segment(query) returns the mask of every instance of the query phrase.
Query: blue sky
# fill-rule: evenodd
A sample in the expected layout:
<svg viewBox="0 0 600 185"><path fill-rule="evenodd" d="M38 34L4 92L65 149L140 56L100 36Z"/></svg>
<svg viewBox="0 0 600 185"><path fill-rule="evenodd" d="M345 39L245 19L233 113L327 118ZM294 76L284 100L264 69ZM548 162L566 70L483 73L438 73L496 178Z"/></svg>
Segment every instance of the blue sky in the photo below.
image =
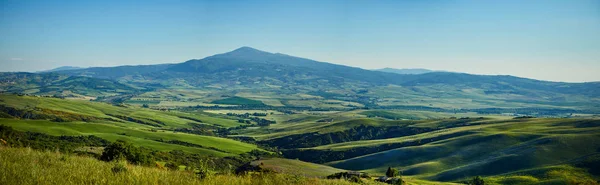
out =
<svg viewBox="0 0 600 185"><path fill-rule="evenodd" d="M66 65L86 67L170 63L175 63L226 52L245 45L266 51L283 53L322 61L371 69L387 67L400 68L423 68L479 74L505 74L544 80L578 82L600 80L600 0L464 1L460 0L382 1L158 1L72 1L0 0L0 71L37 71Z"/></svg>

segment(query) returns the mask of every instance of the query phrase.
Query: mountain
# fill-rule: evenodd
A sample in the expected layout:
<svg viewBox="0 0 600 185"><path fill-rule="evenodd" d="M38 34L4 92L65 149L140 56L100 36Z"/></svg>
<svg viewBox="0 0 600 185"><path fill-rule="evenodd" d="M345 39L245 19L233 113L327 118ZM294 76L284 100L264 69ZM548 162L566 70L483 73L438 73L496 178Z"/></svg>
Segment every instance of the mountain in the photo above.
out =
<svg viewBox="0 0 600 185"><path fill-rule="evenodd" d="M102 67L57 71L57 73L69 76L80 76L108 80L132 86L145 91L158 91L166 89L178 89L182 91L194 91L194 89L202 89L216 95L236 96L241 93L251 96L259 96L277 106L309 106L316 107L332 104L326 101L341 101L352 102L371 107L376 106L425 106L442 107L447 109L460 108L492 108L539 107L588 109L599 110L600 83L570 83L543 81L504 75L479 75L431 71L421 74L401 74L369 70L324 62L278 53L272 53L248 47L242 47L232 51L203 58L189 60L182 63L153 65ZM302 104L297 102L298 99L305 99L306 94L321 99L311 104ZM220 98L193 100L209 103ZM341 107L352 108L349 104L345 104ZM150 99L158 96L151 96L140 99ZM169 100L181 100L180 96ZM265 92L271 95L265 97ZM389 71L394 69L384 69Z"/></svg>
<svg viewBox="0 0 600 185"><path fill-rule="evenodd" d="M190 60L180 64L177 64L167 69L168 72L175 72L186 73L189 75L212 75L233 77L254 78L270 78L287 83L305 83L308 81L314 81L323 80L329 83L338 84L348 81L361 82L383 85L400 77L397 75L366 70L358 68L328 63L277 53L271 53L262 51L248 47L243 47L230 52L216 55L197 60Z"/></svg>
<svg viewBox="0 0 600 185"><path fill-rule="evenodd" d="M435 71L427 69L418 68L408 69L402 69L388 68L384 68L382 69L376 69L373 71L378 71L391 73L402 74L423 74L432 72L436 72Z"/></svg>
<svg viewBox="0 0 600 185"><path fill-rule="evenodd" d="M0 74L0 92L4 92L30 94L50 95L75 97L88 96L94 97L107 96L113 96L133 93L137 91L135 88L112 80L77 76L73 76L56 73L46 73L4 72Z"/></svg>
<svg viewBox="0 0 600 185"><path fill-rule="evenodd" d="M168 68L174 64L159 64L157 65L143 65L127 66L105 67L93 67L75 70L61 71L57 71L64 74L81 76L85 76L97 78L114 79L128 77L162 71Z"/></svg>
<svg viewBox="0 0 600 185"><path fill-rule="evenodd" d="M72 66L62 66L60 67L48 70L41 71L37 72L39 73L54 72L70 70L84 69L84 68Z"/></svg>

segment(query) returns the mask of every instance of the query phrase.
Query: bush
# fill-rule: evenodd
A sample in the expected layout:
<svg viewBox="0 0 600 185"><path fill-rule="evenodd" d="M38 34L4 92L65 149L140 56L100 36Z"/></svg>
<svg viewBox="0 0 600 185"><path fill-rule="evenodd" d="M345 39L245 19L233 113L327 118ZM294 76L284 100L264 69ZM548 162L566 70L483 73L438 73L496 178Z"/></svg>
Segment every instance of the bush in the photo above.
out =
<svg viewBox="0 0 600 185"><path fill-rule="evenodd" d="M130 144L126 142L121 140L117 140L117 141L111 144L105 148L100 158L101 160L108 161L120 160L124 159L134 164L141 165L149 165L153 164L153 161L148 153L144 152L142 149L135 147Z"/></svg>
<svg viewBox="0 0 600 185"><path fill-rule="evenodd" d="M179 165L174 164L174 163L169 162L165 164L165 167L171 170L177 170L179 169Z"/></svg>
<svg viewBox="0 0 600 185"><path fill-rule="evenodd" d="M360 178L356 176L351 176L348 180L348 181L356 183L361 183L362 182Z"/></svg>
<svg viewBox="0 0 600 185"><path fill-rule="evenodd" d="M479 176L476 177L475 176L469 184L472 185L485 185L485 183L483 179Z"/></svg>
<svg viewBox="0 0 600 185"><path fill-rule="evenodd" d="M386 176L389 177L394 177L399 174L399 171L398 170L394 168L388 167L388 170L386 172Z"/></svg>

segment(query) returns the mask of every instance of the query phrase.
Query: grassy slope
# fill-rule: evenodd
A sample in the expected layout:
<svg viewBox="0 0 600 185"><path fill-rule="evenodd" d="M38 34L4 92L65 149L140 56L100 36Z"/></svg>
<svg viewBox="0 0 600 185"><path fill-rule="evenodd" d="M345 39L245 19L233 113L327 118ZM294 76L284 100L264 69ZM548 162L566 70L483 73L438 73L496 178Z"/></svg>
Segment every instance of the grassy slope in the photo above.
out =
<svg viewBox="0 0 600 185"><path fill-rule="evenodd" d="M251 162L255 165L263 164L262 168L266 168L274 170L278 172L286 173L305 176L314 177L325 177L332 174L345 171L345 170L335 168L328 166L311 163L291 159L274 158L270 159L264 159Z"/></svg>
<svg viewBox="0 0 600 185"><path fill-rule="evenodd" d="M326 185L350 185L350 182L339 180L327 180L312 178L295 177L283 174L275 174L260 176L249 176L217 175L204 179L200 179L191 173L180 171L169 171L155 168L127 165L127 172L112 173L111 168L116 164L99 161L93 158L63 155L58 153L33 151L29 149L8 148L0 147L0 169L2 169L2 173L0 173L0 184L21 184L25 185L34 184L195 184L218 185L277 185L281 184Z"/></svg>
<svg viewBox="0 0 600 185"><path fill-rule="evenodd" d="M365 170L376 173L384 173L387 166L393 166L402 169L405 175L415 175L421 178L444 181L455 180L476 175L492 176L522 170L562 164L569 164L573 160L589 155L598 154L600 147L600 143L592 142L600 140L600 120L550 119L533 119L526 122L519 122L499 123L492 125L476 126L471 130L472 134L452 138L418 146L400 148L340 161L332 162L328 164L340 168L358 170ZM376 145L386 143L381 141L360 141L317 147L324 149L344 149L345 145L355 146ZM423 134L423 138L429 136ZM395 138L388 141L396 141Z"/></svg>
<svg viewBox="0 0 600 185"><path fill-rule="evenodd" d="M73 156L52 152L42 152L24 148L9 148L0 146L0 169L2 169L2 173L0 173L0 184L21 184L25 185L34 184L151 184L192 184L215 185L276 185L287 184L310 185L350 185L357 184L342 180L330 180L285 174L242 175L238 176L229 174L221 175L214 175L204 179L200 179L188 172L180 171L170 171L157 168L126 165L127 171L123 172L115 173L110 170L117 164L113 162L105 162L87 157ZM442 185L446 184L450 185L454 183L435 182L415 179L409 177L404 180L410 185L427 185L431 184ZM303 163L291 162L293 160L284 160L289 164L301 164L306 167L315 167L314 163L307 165ZM384 185L375 181L363 179L363 184ZM265 163L276 162L283 162L279 160L266 160Z"/></svg>
<svg viewBox="0 0 600 185"><path fill-rule="evenodd" d="M382 118L366 118L366 114L378 111L369 111L358 110L354 111L336 112L312 114L311 113L287 115L279 114L269 116L267 119L276 120L278 124L273 124L268 127L260 129L255 129L241 130L239 134L253 137L259 140L263 140L292 135L313 132L323 133L341 131L353 127L361 125L382 126L391 126L404 124L412 122L423 122L423 127L435 127L435 120L429 119L438 119L454 117L477 117L481 116L474 113L466 113L452 114L436 112L418 111L394 110L380 112L388 112L398 116L404 116L403 118L417 119L414 121L394 121ZM497 119L507 119L512 117L499 116L495 115L486 115L486 117ZM317 122L320 120L326 120L331 118L333 122ZM425 123L432 123L432 125L428 125Z"/></svg>
<svg viewBox="0 0 600 185"><path fill-rule="evenodd" d="M181 116L190 117L202 120L206 123L227 127L232 127L240 125L236 120L224 119L208 116L205 114L194 114L175 112L165 112L133 107L120 107L102 103L77 100L68 100L53 98L45 98L25 96L5 95L0 93L0 104L4 104L8 106L19 108L31 108L35 107L66 112L102 118L113 118L109 115L123 115L142 120L152 119L164 122L167 126L174 127L188 127L187 123L193 122L187 119L180 118Z"/></svg>
<svg viewBox="0 0 600 185"><path fill-rule="evenodd" d="M98 120L91 122L53 122L45 120L28 120L0 119L0 124L11 126L18 130L38 132L54 135L95 135L111 141L119 139L126 140L138 145L160 150L180 150L208 155L223 156L238 154L250 151L257 148L257 146L229 139L208 136L204 136L160 130L156 132L149 131L154 127L131 122L116 122L105 120ZM208 114L195 114L172 112L165 112L136 108L128 108L118 107L101 103L97 103L84 101L66 100L50 98L22 97L14 96L0 95L1 104L18 108L35 107L43 108L93 116L101 118L107 118L112 117L106 114L126 115L141 120L160 120L166 124L169 128L188 127L187 123L195 121L179 118L178 116L192 117L204 121L210 121L215 123L230 124L238 121L208 116ZM213 147L223 151L164 143L156 141L161 139L166 140L178 140L200 145L207 147Z"/></svg>

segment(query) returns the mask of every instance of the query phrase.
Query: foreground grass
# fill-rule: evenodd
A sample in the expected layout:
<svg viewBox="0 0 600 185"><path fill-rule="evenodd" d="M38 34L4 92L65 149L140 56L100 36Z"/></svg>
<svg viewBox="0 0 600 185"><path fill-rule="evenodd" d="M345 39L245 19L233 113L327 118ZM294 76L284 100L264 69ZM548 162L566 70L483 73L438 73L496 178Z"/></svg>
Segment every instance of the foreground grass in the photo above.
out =
<svg viewBox="0 0 600 185"><path fill-rule="evenodd" d="M215 175L204 179L200 179L192 173L181 171L170 171L157 168L126 165L126 171L118 172L113 172L112 168L123 163L112 163L99 161L93 158L77 156L72 156L51 152L40 152L25 148L12 148L0 147L0 184L21 184L25 185L32 184L196 184L219 185L269 185L292 184L310 185L314 184L319 185L348 185L353 183L341 180L329 180L314 178L308 178L283 174L244 175L240 176L232 175ZM376 184L373 182L364 180L368 184Z"/></svg>

